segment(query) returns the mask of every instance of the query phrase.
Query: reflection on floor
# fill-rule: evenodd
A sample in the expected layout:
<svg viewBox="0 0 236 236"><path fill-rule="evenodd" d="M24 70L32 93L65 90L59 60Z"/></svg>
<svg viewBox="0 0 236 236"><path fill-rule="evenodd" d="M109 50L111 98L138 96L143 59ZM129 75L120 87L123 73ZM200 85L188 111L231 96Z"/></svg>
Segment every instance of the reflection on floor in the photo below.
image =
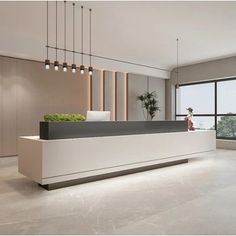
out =
<svg viewBox="0 0 236 236"><path fill-rule="evenodd" d="M44 190L17 172L17 158L0 158L0 234L236 234L236 151L224 150L217 151L195 159L186 164L129 175L51 191Z"/></svg>

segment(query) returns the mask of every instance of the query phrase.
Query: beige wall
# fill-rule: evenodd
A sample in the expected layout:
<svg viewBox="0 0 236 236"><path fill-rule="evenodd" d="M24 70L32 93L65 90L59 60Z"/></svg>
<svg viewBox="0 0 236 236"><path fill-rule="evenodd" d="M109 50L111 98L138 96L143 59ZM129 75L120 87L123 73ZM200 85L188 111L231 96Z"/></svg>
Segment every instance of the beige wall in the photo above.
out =
<svg viewBox="0 0 236 236"><path fill-rule="evenodd" d="M17 137L21 135L38 135L39 131L39 121L42 120L45 113L81 113L85 115L89 105L89 80L87 75L81 76L79 74L65 73L61 71L56 72L53 70L45 71L43 63L5 57L0 57L0 112L0 156L16 155L17 151Z"/></svg>
<svg viewBox="0 0 236 236"><path fill-rule="evenodd" d="M80 73L72 74L71 72L65 73L61 70L55 72L52 67L49 71L44 69L44 63L8 57L0 56L0 156L8 156L17 154L17 137L24 135L39 135L39 121L43 120L43 115L47 113L81 113L86 116L86 110L110 110L112 113L112 119L123 120L144 120L143 113L140 105L137 101L137 96L147 90L147 76L107 71L95 70L91 80L90 79L87 72L82 77ZM157 119L162 120L165 118L165 80L152 77L149 77L149 83L150 91L157 91L159 103L161 110L158 114Z"/></svg>

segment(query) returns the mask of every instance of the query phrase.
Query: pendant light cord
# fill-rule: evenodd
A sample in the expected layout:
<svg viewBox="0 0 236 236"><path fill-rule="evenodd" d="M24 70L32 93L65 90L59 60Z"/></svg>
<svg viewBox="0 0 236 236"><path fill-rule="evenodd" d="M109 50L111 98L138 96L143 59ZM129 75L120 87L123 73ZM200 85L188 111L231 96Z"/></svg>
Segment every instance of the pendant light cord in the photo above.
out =
<svg viewBox="0 0 236 236"><path fill-rule="evenodd" d="M91 17L92 9L90 8L89 10L90 14L90 54L89 52L90 56L90 67L91 65L91 51L92 39L91 38L92 38L91 34L92 34L91 30L92 32L91 27L92 29Z"/></svg>
<svg viewBox="0 0 236 236"><path fill-rule="evenodd" d="M81 6L81 63L83 66L83 6Z"/></svg>
<svg viewBox="0 0 236 236"><path fill-rule="evenodd" d="M64 62L66 62L66 1L64 1Z"/></svg>
<svg viewBox="0 0 236 236"><path fill-rule="evenodd" d="M73 3L73 64L75 64L75 3Z"/></svg>
<svg viewBox="0 0 236 236"><path fill-rule="evenodd" d="M48 59L48 55L49 57L48 52L48 41L49 43L48 37L49 33L48 20L49 13L48 6L48 0L47 1L47 17L46 15L47 21L46 19L47 23L46 21L47 26L45 27L47 27L47 31L46 35L47 39L46 38L47 44L47 53L46 51L47 55L47 61Z"/></svg>
<svg viewBox="0 0 236 236"><path fill-rule="evenodd" d="M57 12L58 8L57 10L58 6L57 5L57 0L56 1L56 62L57 60L57 49L58 47L57 42L57 38L58 34L57 36L58 33L57 24L58 26L57 21L57 17L58 19Z"/></svg>

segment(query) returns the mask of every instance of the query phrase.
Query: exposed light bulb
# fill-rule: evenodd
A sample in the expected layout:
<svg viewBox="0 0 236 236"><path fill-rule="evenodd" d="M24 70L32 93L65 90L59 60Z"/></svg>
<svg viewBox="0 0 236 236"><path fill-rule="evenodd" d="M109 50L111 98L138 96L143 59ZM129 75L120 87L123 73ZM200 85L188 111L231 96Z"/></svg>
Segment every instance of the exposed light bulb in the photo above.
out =
<svg viewBox="0 0 236 236"><path fill-rule="evenodd" d="M67 72L67 63L65 61L63 64L63 72Z"/></svg>
<svg viewBox="0 0 236 236"><path fill-rule="evenodd" d="M60 62L56 61L54 63L54 70L57 71L59 70L59 63Z"/></svg>
<svg viewBox="0 0 236 236"><path fill-rule="evenodd" d="M76 73L76 64L72 64L72 73Z"/></svg>
<svg viewBox="0 0 236 236"><path fill-rule="evenodd" d="M89 75L92 76L93 72L93 68L90 66L88 70L89 71Z"/></svg>
<svg viewBox="0 0 236 236"><path fill-rule="evenodd" d="M45 61L45 69L48 70L50 69L50 62L47 58Z"/></svg>
<svg viewBox="0 0 236 236"><path fill-rule="evenodd" d="M84 65L81 65L80 68L80 73L83 75L85 71L85 69Z"/></svg>

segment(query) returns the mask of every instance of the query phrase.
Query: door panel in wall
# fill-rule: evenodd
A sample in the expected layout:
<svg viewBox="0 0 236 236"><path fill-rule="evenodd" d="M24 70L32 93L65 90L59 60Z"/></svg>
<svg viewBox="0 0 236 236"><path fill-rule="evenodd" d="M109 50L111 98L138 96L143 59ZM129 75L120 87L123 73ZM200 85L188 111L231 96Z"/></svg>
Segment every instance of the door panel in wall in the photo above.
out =
<svg viewBox="0 0 236 236"><path fill-rule="evenodd" d="M111 113L111 120L115 120L115 73L110 71L104 71L104 91L104 110L106 111L110 111Z"/></svg>
<svg viewBox="0 0 236 236"><path fill-rule="evenodd" d="M148 83L149 92L156 91L157 95L158 105L160 108L160 112L159 110L153 120L165 120L165 80L163 79L156 78L152 77L148 77L149 82Z"/></svg>
<svg viewBox="0 0 236 236"><path fill-rule="evenodd" d="M145 120L144 117L143 110L139 101L137 101L137 97L146 91L147 91L147 77L142 75L132 74L128 74L128 120L133 121L138 120L140 121Z"/></svg>
<svg viewBox="0 0 236 236"><path fill-rule="evenodd" d="M7 58L1 58L1 74L2 96L2 112L1 116L2 122L2 155L7 156L16 155L17 143L17 113L16 109L17 105L17 99L16 95L17 85L18 80L16 70L16 60Z"/></svg>
<svg viewBox="0 0 236 236"><path fill-rule="evenodd" d="M126 73L116 72L116 120L120 121L124 121L126 120L127 104L127 83L127 78Z"/></svg>
<svg viewBox="0 0 236 236"><path fill-rule="evenodd" d="M92 100L92 110L98 111L102 111L103 109L103 72L99 70L94 70L92 78L92 82L91 84L92 88L92 92L91 96Z"/></svg>

